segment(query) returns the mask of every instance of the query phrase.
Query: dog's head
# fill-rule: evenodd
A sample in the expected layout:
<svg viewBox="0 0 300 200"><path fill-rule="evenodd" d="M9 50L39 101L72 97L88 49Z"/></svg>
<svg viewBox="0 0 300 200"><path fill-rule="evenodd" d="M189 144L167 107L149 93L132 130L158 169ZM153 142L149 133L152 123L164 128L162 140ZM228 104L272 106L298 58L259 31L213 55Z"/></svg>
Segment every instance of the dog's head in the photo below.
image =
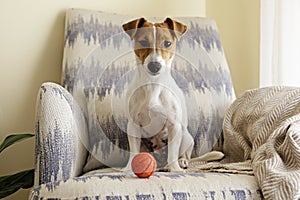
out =
<svg viewBox="0 0 300 200"><path fill-rule="evenodd" d="M176 21L170 18L166 18L164 22L160 23L152 23L143 18L139 18L129 22L125 24L123 24L123 28L130 37L134 42L134 50L137 58L144 70L151 75L155 76L163 72L166 67L170 66L175 53L176 45L176 41L187 31L187 26Z"/></svg>

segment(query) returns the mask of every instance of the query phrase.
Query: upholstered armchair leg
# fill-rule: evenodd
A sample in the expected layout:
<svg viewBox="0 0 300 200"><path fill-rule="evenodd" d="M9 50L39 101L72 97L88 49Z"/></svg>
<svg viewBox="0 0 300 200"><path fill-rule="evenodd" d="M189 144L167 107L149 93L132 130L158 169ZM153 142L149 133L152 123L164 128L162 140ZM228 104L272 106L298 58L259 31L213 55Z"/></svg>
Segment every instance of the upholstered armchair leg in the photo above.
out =
<svg viewBox="0 0 300 200"><path fill-rule="evenodd" d="M87 134L86 124L82 113L72 96L67 90L55 83L44 83L41 87L37 98L36 117L36 130L35 169L35 185L39 185L45 183L53 181L64 180L80 175L82 172L83 166L86 160L87 152L85 147Z"/></svg>

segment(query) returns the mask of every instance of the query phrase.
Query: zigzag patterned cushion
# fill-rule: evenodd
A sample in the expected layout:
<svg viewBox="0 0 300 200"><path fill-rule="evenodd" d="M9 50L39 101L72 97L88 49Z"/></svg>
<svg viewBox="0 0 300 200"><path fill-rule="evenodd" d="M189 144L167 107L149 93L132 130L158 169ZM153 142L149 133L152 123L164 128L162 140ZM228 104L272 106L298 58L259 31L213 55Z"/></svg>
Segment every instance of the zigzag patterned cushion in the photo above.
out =
<svg viewBox="0 0 300 200"><path fill-rule="evenodd" d="M124 109L124 99L127 87L135 72L135 59L132 46L132 42L122 29L121 24L138 17L121 15L85 10L74 10L69 11L66 18L64 55L63 66L63 86L71 92L85 114L88 123L89 139L85 144L91 155L86 167L85 171L104 165L112 167L120 167L126 164L128 157L128 143L126 135L127 120ZM188 129L195 141L192 157L196 157L208 152L216 143L221 133L224 114L226 109L235 97L232 85L231 78L219 37L216 25L213 20L193 17L191 18L175 18L188 26L188 31L177 44L177 51L172 67L172 75L179 86L185 94L188 114ZM161 167L166 161L166 151L166 147L158 152L153 153ZM159 22L164 19L150 19ZM147 146L142 147L147 150Z"/></svg>
<svg viewBox="0 0 300 200"><path fill-rule="evenodd" d="M256 200L263 199L261 193L253 176L238 174L202 173L179 174L173 173L156 173L151 177L147 179L141 179L121 173L107 173L94 171L86 175L65 181L50 182L32 190L30 199L45 199L77 199L82 200L86 199L95 200L101 199L112 200L125 200L129 199L142 200L164 200L169 199L182 200L195 199L199 200L203 199L212 200Z"/></svg>

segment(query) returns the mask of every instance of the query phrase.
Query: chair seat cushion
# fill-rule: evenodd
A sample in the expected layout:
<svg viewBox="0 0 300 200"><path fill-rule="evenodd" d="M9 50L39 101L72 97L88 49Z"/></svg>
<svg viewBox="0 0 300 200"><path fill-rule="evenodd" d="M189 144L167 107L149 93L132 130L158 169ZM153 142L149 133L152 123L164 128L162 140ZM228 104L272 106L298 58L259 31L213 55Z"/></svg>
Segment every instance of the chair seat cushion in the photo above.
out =
<svg viewBox="0 0 300 200"><path fill-rule="evenodd" d="M85 175L64 181L53 182L41 185L33 189L31 195L31 199L57 198L58 199L115 199L119 200L124 199L141 199L145 200L150 199L225 199L262 199L262 196L254 176L241 174L221 173L208 172L202 173L177 173L157 172L149 178L138 178L132 174L127 174L119 172L104 172L100 170L95 170Z"/></svg>

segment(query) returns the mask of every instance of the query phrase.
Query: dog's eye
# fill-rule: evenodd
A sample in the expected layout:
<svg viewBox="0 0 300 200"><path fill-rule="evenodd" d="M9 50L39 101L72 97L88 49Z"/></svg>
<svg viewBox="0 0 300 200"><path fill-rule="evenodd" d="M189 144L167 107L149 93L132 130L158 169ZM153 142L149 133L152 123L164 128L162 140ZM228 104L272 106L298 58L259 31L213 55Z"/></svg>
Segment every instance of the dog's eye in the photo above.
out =
<svg viewBox="0 0 300 200"><path fill-rule="evenodd" d="M169 41L164 41L164 47L168 48L169 47L170 47L172 43Z"/></svg>
<svg viewBox="0 0 300 200"><path fill-rule="evenodd" d="M145 47L149 47L150 45L148 41L146 40L142 40L138 42L142 45L141 46Z"/></svg>

